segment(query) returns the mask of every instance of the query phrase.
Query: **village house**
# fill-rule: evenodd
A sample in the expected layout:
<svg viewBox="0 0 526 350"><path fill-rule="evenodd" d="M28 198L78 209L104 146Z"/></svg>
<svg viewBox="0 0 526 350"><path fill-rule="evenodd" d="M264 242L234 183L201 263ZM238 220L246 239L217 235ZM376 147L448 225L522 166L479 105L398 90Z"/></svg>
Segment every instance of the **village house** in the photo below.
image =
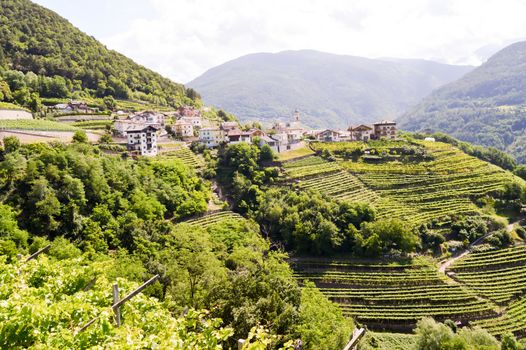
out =
<svg viewBox="0 0 526 350"><path fill-rule="evenodd" d="M58 104L52 107L54 109L62 113L86 113L86 114L99 112L98 111L98 109L92 108L88 106L86 102L80 101L73 101L73 100L65 104Z"/></svg>
<svg viewBox="0 0 526 350"><path fill-rule="evenodd" d="M174 125L174 131L176 135L184 138L193 137L194 135L194 126L192 122L182 118L178 120L177 120Z"/></svg>
<svg viewBox="0 0 526 350"><path fill-rule="evenodd" d="M287 122L286 123L280 122L274 124L270 131L271 135L270 137L277 141L277 147L278 152L284 152L282 151L293 150L302 147L303 143L302 142L303 137L306 131L304 127L302 127L300 120L300 113L296 110L294 113L293 121Z"/></svg>
<svg viewBox="0 0 526 350"><path fill-rule="evenodd" d="M160 127L156 125L137 125L126 130L127 142L127 147L130 152L139 154L145 156L154 156L158 154L157 139L157 134L160 129Z"/></svg>
<svg viewBox="0 0 526 350"><path fill-rule="evenodd" d="M265 134L265 135L259 137L260 139L260 146L262 146L265 144L269 146L273 152L278 153L279 153L278 141L269 136Z"/></svg>
<svg viewBox="0 0 526 350"><path fill-rule="evenodd" d="M396 122L392 121L382 120L384 121L378 122L373 124L374 130L374 137L377 139L383 138L392 139L396 139L396 135L397 131L396 126Z"/></svg>
<svg viewBox="0 0 526 350"><path fill-rule="evenodd" d="M336 142L340 141L340 132L339 132L335 130L327 129L323 131L322 131L316 135L316 139L319 141L326 142Z"/></svg>
<svg viewBox="0 0 526 350"><path fill-rule="evenodd" d="M117 119L114 124L114 128L116 136L126 136L127 130L147 125L153 125L162 128L165 122L164 115L158 113L150 112L145 111L145 112L136 113L127 117L126 119Z"/></svg>
<svg viewBox="0 0 526 350"><path fill-rule="evenodd" d="M189 118L200 117L201 115L200 110L192 106L182 106L177 109L177 115L181 117L191 117Z"/></svg>
<svg viewBox="0 0 526 350"><path fill-rule="evenodd" d="M225 131L218 127L211 127L209 128L201 128L199 131L199 142L203 143L207 148L211 148L218 147L221 143L225 141Z"/></svg>
<svg viewBox="0 0 526 350"><path fill-rule="evenodd" d="M351 125L348 130L351 134L351 140L356 141L367 141L371 140L374 132L373 128L369 126L363 124L358 126L352 127Z"/></svg>

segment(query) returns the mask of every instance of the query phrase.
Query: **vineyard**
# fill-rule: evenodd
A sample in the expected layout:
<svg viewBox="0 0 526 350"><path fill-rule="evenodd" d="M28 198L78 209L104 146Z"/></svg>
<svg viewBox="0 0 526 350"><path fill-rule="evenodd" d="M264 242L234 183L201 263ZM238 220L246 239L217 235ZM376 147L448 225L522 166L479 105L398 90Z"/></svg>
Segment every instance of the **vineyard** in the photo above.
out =
<svg viewBox="0 0 526 350"><path fill-rule="evenodd" d="M319 156L315 156L283 162L287 178L303 188L319 191L337 199L368 202L375 207L379 218L393 217L406 220L416 225L434 220L445 221L449 215L460 214L473 214L481 211L474 203L475 199L501 191L505 185L514 181L522 181L500 168L468 155L450 145L437 142L419 142L416 147L426 154L428 160L405 162L398 161L368 162L362 158L357 160L346 160L338 156L336 161L330 162ZM362 143L329 143L316 145L318 150L328 150L337 154L345 154L364 147ZM389 142L382 142L374 151L387 153ZM392 149L401 149L403 144L399 141L391 144Z"/></svg>
<svg viewBox="0 0 526 350"><path fill-rule="evenodd" d="M203 160L193 153L189 148L185 147L178 148L179 149L162 153L161 159L178 159L182 161L186 165L192 168L200 168L204 165Z"/></svg>
<svg viewBox="0 0 526 350"><path fill-rule="evenodd" d="M27 130L50 131L75 131L80 130L74 126L63 123L40 119L21 119L19 120L0 120L0 129L11 130Z"/></svg>
<svg viewBox="0 0 526 350"><path fill-rule="evenodd" d="M498 316L496 304L479 296L473 291L459 284L449 283L445 277L439 274L433 262L422 259L416 263L388 264L371 264L341 260L331 261L302 259L294 263L297 279L314 281L326 296L339 304L345 314L352 316L370 329L408 332L412 330L418 320L425 316L432 316L438 320L451 319L465 324L470 321Z"/></svg>
<svg viewBox="0 0 526 350"><path fill-rule="evenodd" d="M242 216L236 213L229 211L214 212L216 213L207 214L203 216L185 221L185 223L192 225L206 228L219 222L226 220L245 220Z"/></svg>
<svg viewBox="0 0 526 350"><path fill-rule="evenodd" d="M89 130L96 130L105 129L113 124L113 120L92 120L88 121L82 121L74 122L72 125L79 128Z"/></svg>
<svg viewBox="0 0 526 350"><path fill-rule="evenodd" d="M502 308L502 316L495 318L471 322L488 330L495 335L501 335L506 332L513 332L520 336L526 336L526 245L511 248L481 253L473 253L458 261L448 270L450 276L473 290L478 294L499 304Z"/></svg>
<svg viewBox="0 0 526 350"><path fill-rule="evenodd" d="M173 344L181 344L182 347L212 349L219 339L223 339L231 333L227 330L217 329L218 321L205 319L203 315L192 310L185 316L178 319L174 318L169 310L156 298L147 296L147 291L138 294L121 307L121 327L117 327L111 307L112 303L112 284L116 282L123 296L128 294L139 286L142 282L119 277L126 274L118 260L102 256L93 262L83 257L70 257L63 260L43 256L26 263L21 261L7 264L4 257L0 257L0 297L2 304L0 311L0 349L15 349L30 348L34 349L139 348L173 348ZM126 272L131 276L134 272Z"/></svg>

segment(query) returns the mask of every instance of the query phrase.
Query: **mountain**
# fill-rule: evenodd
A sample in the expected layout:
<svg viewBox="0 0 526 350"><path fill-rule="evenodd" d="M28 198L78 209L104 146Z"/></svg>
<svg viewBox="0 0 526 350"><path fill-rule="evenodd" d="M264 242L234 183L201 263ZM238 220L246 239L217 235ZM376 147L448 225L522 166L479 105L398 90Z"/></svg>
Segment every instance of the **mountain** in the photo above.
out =
<svg viewBox="0 0 526 350"><path fill-rule="evenodd" d="M29 89L45 97L70 97L71 92L76 91L76 97L87 95L99 97L112 96L116 98L141 100L164 105L175 105L186 98L184 85L175 83L148 69L137 64L123 55L108 49L94 38L85 34L57 14L28 0L1 0L0 5L0 92L2 92L2 78L9 83L11 90L20 89L21 80L25 82ZM32 72L39 76L20 77L19 72L25 73ZM0 93L0 101L8 99L4 93Z"/></svg>
<svg viewBox="0 0 526 350"><path fill-rule="evenodd" d="M409 130L442 131L462 140L486 146L492 146L510 153L521 163L526 163L526 41L510 45L493 55L482 65L460 79L445 86L435 91L414 109L399 119L402 127Z"/></svg>
<svg viewBox="0 0 526 350"><path fill-rule="evenodd" d="M460 77L473 68L468 66L454 66L421 60L375 59L338 55L308 50L274 53L260 53L244 56L211 69L187 85L199 91L206 103L225 109L235 114L243 121L251 120L270 121L280 118L289 118L296 108L302 112L304 124L314 127L338 126L343 127L351 123L366 122L397 117L436 88Z"/></svg>

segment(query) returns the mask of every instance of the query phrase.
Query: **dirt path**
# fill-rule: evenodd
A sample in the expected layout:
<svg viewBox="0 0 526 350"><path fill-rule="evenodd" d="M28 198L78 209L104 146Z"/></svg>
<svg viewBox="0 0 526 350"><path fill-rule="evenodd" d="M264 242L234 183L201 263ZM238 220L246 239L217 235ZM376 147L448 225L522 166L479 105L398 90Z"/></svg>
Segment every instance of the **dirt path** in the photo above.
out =
<svg viewBox="0 0 526 350"><path fill-rule="evenodd" d="M443 262L439 267L439 272L445 274L447 268L451 266L453 263L462 258L471 252L472 248L476 246L481 244L485 239L491 236L495 232L490 232L479 238L470 244L467 249L458 255L450 258ZM519 223L523 219L520 219L511 223L506 227L508 232L512 232L515 225Z"/></svg>

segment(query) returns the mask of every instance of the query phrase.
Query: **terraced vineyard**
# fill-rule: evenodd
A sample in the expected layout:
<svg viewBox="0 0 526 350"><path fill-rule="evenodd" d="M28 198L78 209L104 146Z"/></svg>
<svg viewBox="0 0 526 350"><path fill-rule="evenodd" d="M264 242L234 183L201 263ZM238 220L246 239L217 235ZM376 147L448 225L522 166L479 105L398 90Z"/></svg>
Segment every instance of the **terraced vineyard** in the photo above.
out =
<svg viewBox="0 0 526 350"><path fill-rule="evenodd" d="M185 223L206 228L207 227L224 220L246 220L242 216L236 213L229 211L221 211L210 214L205 215L201 217L196 218L185 221Z"/></svg>
<svg viewBox="0 0 526 350"><path fill-rule="evenodd" d="M106 129L106 127L113 125L113 120L91 120L89 121L80 121L72 123L73 126L83 129L90 130L95 130Z"/></svg>
<svg viewBox="0 0 526 350"><path fill-rule="evenodd" d="M204 165L202 159L193 153L189 148L185 147L180 147L182 148L172 151L166 152L162 154L162 158L176 158L182 161L186 165L193 168L200 168Z"/></svg>
<svg viewBox="0 0 526 350"><path fill-rule="evenodd" d="M439 274L434 264L430 261L423 260L418 263L393 265L377 264L368 264L346 261L304 260L294 262L297 279L314 281L324 294L340 305L345 314L351 315L371 329L397 331L411 331L418 320L425 316L431 316L438 320L452 319L464 323L479 319L494 318L498 316L496 304L477 295L474 291L459 284L448 281L446 277Z"/></svg>
<svg viewBox="0 0 526 350"><path fill-rule="evenodd" d="M366 162L362 159L358 161L346 161L339 159L335 162L330 162L316 156L284 162L283 167L287 176L301 187L314 189L338 199L357 201L366 201L376 207L379 218L394 217L406 220L416 225L436 219L442 221L445 217L455 214L474 214L480 211L473 202L474 199L496 192L504 188L505 184L514 181L522 181L500 168L468 155L448 144L422 141L416 145L429 154L430 160L415 162L388 161L376 163ZM328 147L333 151L339 147L350 147L345 143L319 144L318 148ZM401 148L400 142L396 142L395 147Z"/></svg>
<svg viewBox="0 0 526 350"><path fill-rule="evenodd" d="M342 200L361 201L372 203L379 199L379 196L374 192L368 189L357 177L346 171L336 162L328 162L320 157L314 156L283 163L288 177L299 182L300 186L307 189L311 189L334 197Z"/></svg>
<svg viewBox="0 0 526 350"><path fill-rule="evenodd" d="M480 253L472 253L458 261L447 271L451 277L470 288L478 294L494 301L502 306L502 315L495 318L475 321L471 323L485 328L495 335L500 335L506 332L513 332L517 335L526 336L526 245L511 248Z"/></svg>

